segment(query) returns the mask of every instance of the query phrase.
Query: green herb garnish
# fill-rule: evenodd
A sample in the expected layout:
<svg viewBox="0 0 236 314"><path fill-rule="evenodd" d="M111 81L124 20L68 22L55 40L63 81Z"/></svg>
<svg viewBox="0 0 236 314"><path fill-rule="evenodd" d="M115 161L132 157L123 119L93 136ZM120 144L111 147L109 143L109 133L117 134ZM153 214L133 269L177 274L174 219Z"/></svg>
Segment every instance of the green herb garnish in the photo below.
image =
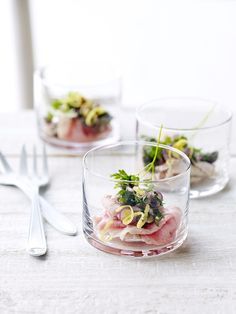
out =
<svg viewBox="0 0 236 314"><path fill-rule="evenodd" d="M151 158L150 156L151 161L147 164L146 165L142 171L139 173L144 173L143 177L144 176L145 177L148 172L151 172L153 177L155 173L155 168L156 162L161 156L162 149L161 151L159 144L162 142L160 141L162 132L163 126L161 125L157 140L157 144L156 147L152 147L148 146L143 150L148 149L149 151L150 154L151 152ZM154 142L154 140L151 141ZM150 149L151 147L151 151Z"/></svg>
<svg viewBox="0 0 236 314"><path fill-rule="evenodd" d="M190 146L188 143L187 137L183 136L175 136L172 138L168 136L160 143L162 144L171 146L185 153L189 158L192 164L193 164L199 161L204 161L212 164L213 163L217 160L218 156L218 152L215 151L211 153L203 153L201 149ZM143 150L143 161L147 168L150 163L150 161L153 161L155 152L155 147L146 146ZM165 163L169 158L177 158L174 153L170 156L166 154L164 150L160 148L158 152L158 155L155 161L155 166L161 165ZM156 138L146 137L147 136L143 137L146 141L153 142L154 142Z"/></svg>
<svg viewBox="0 0 236 314"><path fill-rule="evenodd" d="M125 189L126 187L130 187L132 188L133 186L138 185L139 179L140 181L139 176L135 175L129 175L124 171L126 170L119 170L118 172L111 175L111 177L112 177L117 180L122 180L122 182L117 182L115 186L115 188L120 187L120 188Z"/></svg>
<svg viewBox="0 0 236 314"><path fill-rule="evenodd" d="M51 123L53 119L53 115L49 112L45 118L46 122Z"/></svg>
<svg viewBox="0 0 236 314"><path fill-rule="evenodd" d="M140 180L139 176L135 175L128 175L123 169L118 171L118 172L111 175L113 178L120 181L115 184L115 188L119 188L118 196L118 200L123 204L125 204L133 206L140 202L142 202L141 201L134 191L132 187L138 186Z"/></svg>
<svg viewBox="0 0 236 314"><path fill-rule="evenodd" d="M117 194L119 203L123 204L121 205L122 209L126 205L131 207L123 209L125 210L123 220L126 224L128 220L130 224L136 218L137 228L142 228L146 223L150 223L155 222L157 225L163 217L163 215L160 209L163 206L162 195L161 193L154 190L150 186L151 180L146 180L146 184L139 185L141 180L140 175L127 174L125 170L122 169L115 173L110 176L119 181L115 183L115 188L119 189ZM159 145L161 136L162 126L158 136L157 144L153 153L153 158L151 162L140 172L144 174L143 178L145 177L146 173L150 171L154 174L155 168L155 162L158 157L159 151ZM136 211L132 211L135 205Z"/></svg>
<svg viewBox="0 0 236 314"><path fill-rule="evenodd" d="M79 118L84 125L90 127L102 128L110 123L112 118L110 114L101 106L89 99L87 99L78 93L76 92L69 92L64 98L56 99L52 100L51 105L49 112L53 117L53 115L57 116L58 114L63 115L74 118Z"/></svg>

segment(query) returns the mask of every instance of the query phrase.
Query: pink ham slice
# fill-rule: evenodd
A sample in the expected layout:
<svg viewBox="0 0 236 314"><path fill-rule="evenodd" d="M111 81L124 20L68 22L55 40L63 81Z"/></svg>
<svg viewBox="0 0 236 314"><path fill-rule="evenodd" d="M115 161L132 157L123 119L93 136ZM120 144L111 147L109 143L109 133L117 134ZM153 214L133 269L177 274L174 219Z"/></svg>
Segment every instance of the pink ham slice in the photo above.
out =
<svg viewBox="0 0 236 314"><path fill-rule="evenodd" d="M158 226L154 223L147 224L144 228L137 228L136 226L132 225L125 226L121 221L114 216L113 212L107 210L103 217L97 217L95 220L96 227L98 231L102 231L108 222L113 220L112 224L109 227L106 232L108 232L113 239L117 238L122 241L129 242L143 242L150 245L164 245L169 243L173 241L176 235L176 231L177 231L180 225L181 219L181 211L178 207L174 207L167 209L166 207L164 213L164 218L160 222Z"/></svg>
<svg viewBox="0 0 236 314"><path fill-rule="evenodd" d="M112 230L114 230L118 229L119 233L122 228L126 228L126 225L125 225L118 219L113 215L113 213L107 210L103 216L101 217L95 217L95 222L97 230L102 231L106 225L108 223L112 220L113 222L111 226L110 226L108 230L109 234Z"/></svg>
<svg viewBox="0 0 236 314"><path fill-rule="evenodd" d="M98 140L103 138L107 136L110 131L111 130L109 126L101 132L97 131L96 133L91 127L86 127L82 124L80 120L76 118L61 118L58 123L57 130L57 134L58 138L65 140L76 142L82 142L80 143Z"/></svg>
<svg viewBox="0 0 236 314"><path fill-rule="evenodd" d="M142 237L145 243L150 244L159 245L163 245L171 242L175 239L176 233L177 230L180 224L180 216L181 212L178 208L178 213L175 211L171 214L166 215L163 220L165 220L164 221L157 231L149 235L143 235Z"/></svg>

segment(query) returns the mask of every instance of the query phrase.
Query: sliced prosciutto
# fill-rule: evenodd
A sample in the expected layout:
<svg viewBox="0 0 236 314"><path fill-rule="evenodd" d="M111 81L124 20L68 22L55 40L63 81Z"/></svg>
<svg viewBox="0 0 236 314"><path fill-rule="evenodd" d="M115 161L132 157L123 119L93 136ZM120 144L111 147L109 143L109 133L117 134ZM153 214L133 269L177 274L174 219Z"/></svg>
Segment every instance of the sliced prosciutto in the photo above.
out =
<svg viewBox="0 0 236 314"><path fill-rule="evenodd" d="M142 228L138 228L134 222L128 225L123 224L120 218L120 213L115 212L120 206L115 197L110 196L106 196L103 201L103 205L105 205L105 211L103 216L97 217L95 219L95 226L98 234L103 240L110 239L118 239L122 241L129 242L142 242L151 245L163 245L167 244L171 242L175 239L176 233L180 226L181 218L181 210L177 207L167 208L163 208L163 217L158 224L156 222L146 223Z"/></svg>
<svg viewBox="0 0 236 314"><path fill-rule="evenodd" d="M59 139L67 140L77 142L81 142L81 143L85 142L98 140L104 138L111 131L110 126L104 126L103 128L89 127L83 124L79 119L75 118L61 118L58 123L57 128L57 135Z"/></svg>

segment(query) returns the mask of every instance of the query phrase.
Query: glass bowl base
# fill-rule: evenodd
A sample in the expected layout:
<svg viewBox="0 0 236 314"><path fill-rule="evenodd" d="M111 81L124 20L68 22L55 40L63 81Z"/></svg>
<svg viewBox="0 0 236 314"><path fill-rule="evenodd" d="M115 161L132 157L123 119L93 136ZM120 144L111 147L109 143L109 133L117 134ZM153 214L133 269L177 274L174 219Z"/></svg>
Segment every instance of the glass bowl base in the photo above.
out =
<svg viewBox="0 0 236 314"><path fill-rule="evenodd" d="M113 144L119 141L120 137L119 136L115 137L111 137L101 140L92 142L82 143L78 143L60 140L56 138L50 137L44 135L40 135L41 140L42 140L46 143L59 149L63 149L69 151L73 153L77 153L81 152L85 153L86 152L90 149L94 147L99 146L111 144Z"/></svg>
<svg viewBox="0 0 236 314"><path fill-rule="evenodd" d="M43 126L38 126L39 137L46 143L57 148L65 150L68 152L75 153L84 153L91 149L92 148L99 146L108 145L117 143L120 139L120 126L118 122L117 121L113 121L111 130L107 136L106 136L92 140L91 137L88 141L84 142L78 142L69 140L61 139L55 136L50 136L44 132L44 130Z"/></svg>
<svg viewBox="0 0 236 314"><path fill-rule="evenodd" d="M187 231L185 231L182 235L181 233L181 238L179 237L172 243L167 245L161 246L142 245L139 247L135 247L130 246L130 248L128 244L123 245L123 247L119 245L115 246L106 245L104 242L102 242L93 235L88 234L84 229L84 233L85 237L89 244L101 251L107 253L116 255L121 256L141 258L153 257L163 255L171 252L175 250L181 246L185 240L187 236ZM121 243L121 241L118 242Z"/></svg>
<svg viewBox="0 0 236 314"><path fill-rule="evenodd" d="M192 184L190 190L190 198L192 199L201 198L216 194L217 193L224 189L227 185L229 180L228 176L224 178L220 178L219 180L207 180L204 182L200 184Z"/></svg>

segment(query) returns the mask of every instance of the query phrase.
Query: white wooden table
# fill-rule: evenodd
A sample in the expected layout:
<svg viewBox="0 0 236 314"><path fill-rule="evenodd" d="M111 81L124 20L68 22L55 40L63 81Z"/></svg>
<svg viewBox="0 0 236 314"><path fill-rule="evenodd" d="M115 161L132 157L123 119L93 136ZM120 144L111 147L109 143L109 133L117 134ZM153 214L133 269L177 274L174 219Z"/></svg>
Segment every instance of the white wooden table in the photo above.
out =
<svg viewBox="0 0 236 314"><path fill-rule="evenodd" d="M27 236L30 204L21 192L11 187L0 187L0 313L149 313L188 313L228 313L236 313L236 158L232 156L232 179L225 191L206 199L190 201L190 227L188 239L180 249L166 256L145 260L124 258L103 253L90 246L84 238L81 228L81 157L68 157L53 149L49 149L49 165L52 178L51 185L45 195L48 200L77 224L79 232L77 237L64 236L46 225L48 248L48 255L42 258L35 258L28 256L25 250ZM24 142L30 147L34 141L39 144L36 133L33 112L27 112L13 115L0 115L0 149L6 154L13 165L17 166L20 147ZM131 129L128 135L132 135Z"/></svg>

